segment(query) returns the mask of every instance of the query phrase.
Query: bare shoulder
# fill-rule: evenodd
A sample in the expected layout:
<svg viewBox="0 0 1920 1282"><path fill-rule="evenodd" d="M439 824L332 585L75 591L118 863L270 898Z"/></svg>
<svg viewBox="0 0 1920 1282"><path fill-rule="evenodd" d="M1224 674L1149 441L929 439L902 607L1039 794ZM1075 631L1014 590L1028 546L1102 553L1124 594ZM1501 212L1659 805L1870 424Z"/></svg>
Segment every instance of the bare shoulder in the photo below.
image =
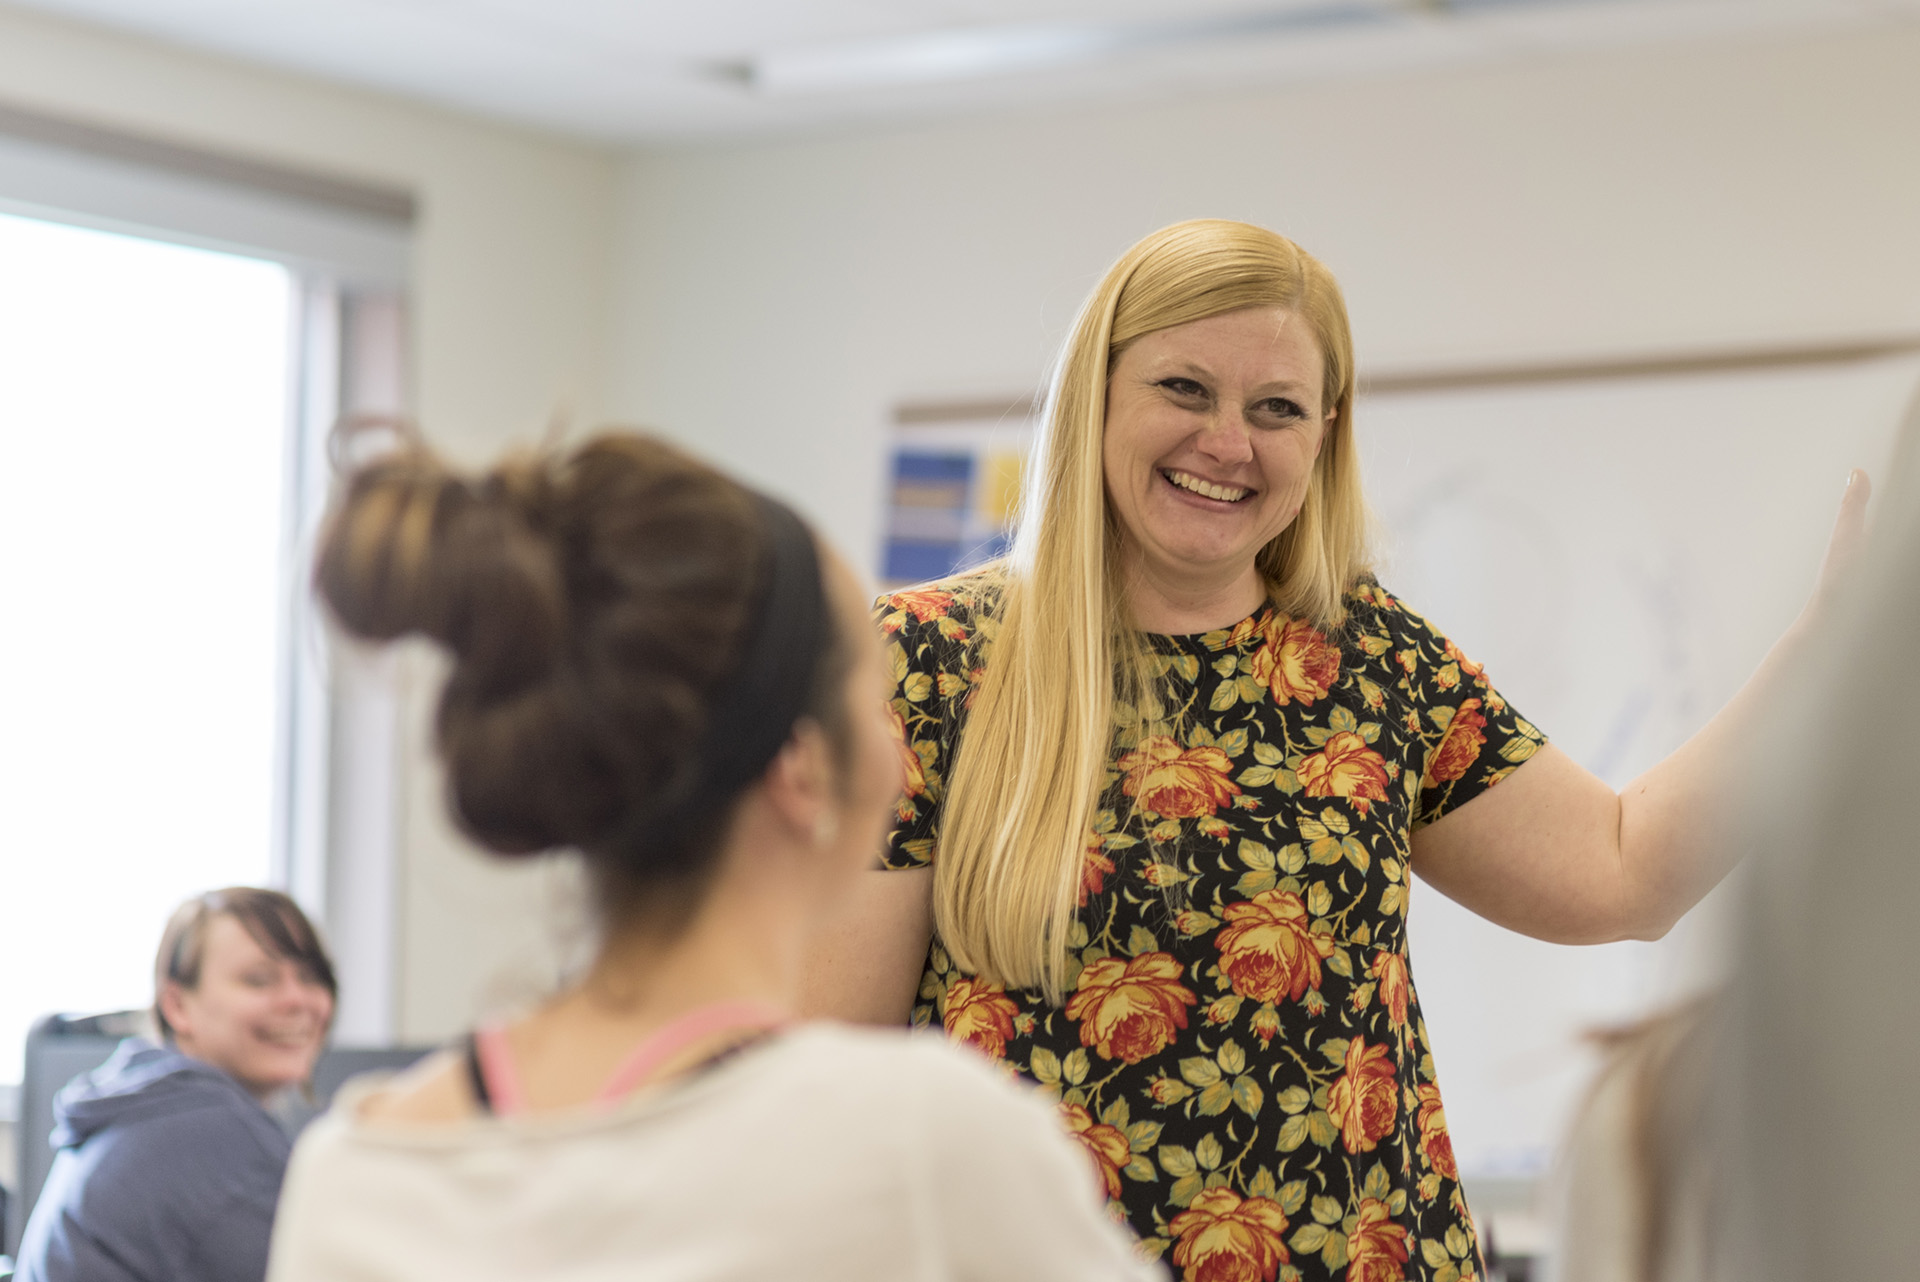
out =
<svg viewBox="0 0 1920 1282"><path fill-rule="evenodd" d="M432 1054L357 1100L356 1120L376 1123L410 1125L450 1123L468 1120L475 1115L475 1102L462 1056L452 1049Z"/></svg>

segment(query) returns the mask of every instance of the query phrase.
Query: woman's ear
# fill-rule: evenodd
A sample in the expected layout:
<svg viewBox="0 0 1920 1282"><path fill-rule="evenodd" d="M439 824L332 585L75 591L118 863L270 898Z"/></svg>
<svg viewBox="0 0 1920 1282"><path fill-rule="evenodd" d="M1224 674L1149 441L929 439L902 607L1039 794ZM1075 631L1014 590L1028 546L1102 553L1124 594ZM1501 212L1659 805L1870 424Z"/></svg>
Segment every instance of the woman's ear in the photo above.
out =
<svg viewBox="0 0 1920 1282"><path fill-rule="evenodd" d="M172 1034L172 1039L177 1041L183 1032L191 1038L191 1017L186 1008L183 987L176 980L168 980L163 983L157 996L157 1004Z"/></svg>
<svg viewBox="0 0 1920 1282"><path fill-rule="evenodd" d="M769 809L801 844L818 845L830 843L837 833L838 822L831 751L822 728L809 717L797 722L793 733L769 766L763 787Z"/></svg>

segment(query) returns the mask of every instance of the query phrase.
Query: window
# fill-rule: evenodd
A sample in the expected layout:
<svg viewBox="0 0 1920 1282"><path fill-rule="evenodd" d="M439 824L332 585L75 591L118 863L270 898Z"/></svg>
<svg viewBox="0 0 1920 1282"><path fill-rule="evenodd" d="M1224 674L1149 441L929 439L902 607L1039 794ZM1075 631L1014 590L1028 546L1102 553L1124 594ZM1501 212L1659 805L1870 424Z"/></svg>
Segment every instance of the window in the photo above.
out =
<svg viewBox="0 0 1920 1282"><path fill-rule="evenodd" d="M7 927L0 937L0 1080L18 1080L21 1041L30 1022L50 1009L105 1010L146 1004L153 948L167 911L187 893L217 885L266 882L272 875L283 520L294 282L281 264L0 215L0 412L6 464L0 471L0 580L9 586L0 642L0 814L5 814Z"/></svg>
<svg viewBox="0 0 1920 1282"><path fill-rule="evenodd" d="M0 855L0 1124L29 1023L45 1013L144 1006L150 996L152 954L168 908L189 894L240 881L290 890L353 961L344 967L335 1040L377 1044L392 1036L395 694L386 670L362 663L329 670L304 583L312 533L327 493L326 432L343 412L401 410L403 306L412 205L410 195L0 107L0 578L8 589L0 636L0 809L8 828Z"/></svg>

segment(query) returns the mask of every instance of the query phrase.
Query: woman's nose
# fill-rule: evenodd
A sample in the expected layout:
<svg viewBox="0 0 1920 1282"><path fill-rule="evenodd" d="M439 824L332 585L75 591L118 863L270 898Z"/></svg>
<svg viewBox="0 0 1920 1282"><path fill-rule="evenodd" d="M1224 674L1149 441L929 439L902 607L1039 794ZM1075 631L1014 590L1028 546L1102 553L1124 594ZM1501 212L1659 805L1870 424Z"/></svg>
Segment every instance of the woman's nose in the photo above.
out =
<svg viewBox="0 0 1920 1282"><path fill-rule="evenodd" d="M283 1007L294 1007L312 1005L315 999L316 986L297 976L286 976L274 988L273 996L276 1004Z"/></svg>
<svg viewBox="0 0 1920 1282"><path fill-rule="evenodd" d="M1238 411L1225 411L1215 417L1201 434L1197 444L1202 453L1223 464L1239 464L1250 460L1253 456L1250 437L1251 429Z"/></svg>

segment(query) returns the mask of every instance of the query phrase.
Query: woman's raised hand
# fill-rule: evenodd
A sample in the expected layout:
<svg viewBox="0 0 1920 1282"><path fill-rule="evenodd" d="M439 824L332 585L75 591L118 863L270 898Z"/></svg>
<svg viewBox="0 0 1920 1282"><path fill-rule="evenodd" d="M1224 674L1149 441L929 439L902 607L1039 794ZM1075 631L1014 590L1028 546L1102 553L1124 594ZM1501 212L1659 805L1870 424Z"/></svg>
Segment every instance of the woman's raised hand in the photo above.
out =
<svg viewBox="0 0 1920 1282"><path fill-rule="evenodd" d="M1856 564L1866 544L1866 512L1872 490L1871 478L1863 469L1854 468L1850 472L1812 597L1805 612L1810 617L1825 610Z"/></svg>

